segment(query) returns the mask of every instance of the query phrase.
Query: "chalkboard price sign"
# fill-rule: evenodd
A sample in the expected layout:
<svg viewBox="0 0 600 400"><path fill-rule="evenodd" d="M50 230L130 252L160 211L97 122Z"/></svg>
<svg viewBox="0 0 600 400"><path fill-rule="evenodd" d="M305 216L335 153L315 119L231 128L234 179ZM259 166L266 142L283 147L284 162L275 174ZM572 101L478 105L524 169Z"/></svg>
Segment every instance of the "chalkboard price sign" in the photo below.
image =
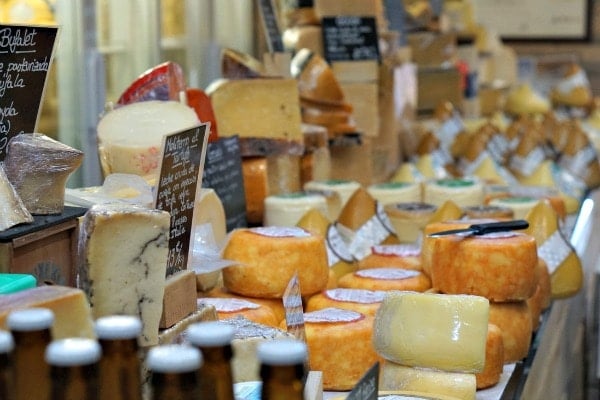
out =
<svg viewBox="0 0 600 400"><path fill-rule="evenodd" d="M219 138L217 141L208 143L207 155L203 173L202 186L208 188L212 188L216 193L222 202L225 211L227 231L248 226L247 225L245 195L240 148L239 137L237 136Z"/></svg>
<svg viewBox="0 0 600 400"><path fill-rule="evenodd" d="M272 0L259 0L259 8L262 21L266 37L267 37L267 43L270 53L276 53L283 52L284 50L281 34L276 14L273 5Z"/></svg>
<svg viewBox="0 0 600 400"><path fill-rule="evenodd" d="M163 139L161 168L155 196L155 208L167 211L171 214L169 246L169 253L167 265L167 275L171 275L176 272L187 268L188 252L189 254L197 182L203 168L209 132L209 124L206 123L193 128L167 135Z"/></svg>
<svg viewBox="0 0 600 400"><path fill-rule="evenodd" d="M378 38L375 17L341 16L327 17L322 18L322 28L325 58L328 62L343 61L379 60Z"/></svg>
<svg viewBox="0 0 600 400"><path fill-rule="evenodd" d="M48 71L52 62L55 41L58 31L58 27L48 27L17 25L0 25L0 161L4 161L8 140L20 133L35 133L42 98Z"/></svg>

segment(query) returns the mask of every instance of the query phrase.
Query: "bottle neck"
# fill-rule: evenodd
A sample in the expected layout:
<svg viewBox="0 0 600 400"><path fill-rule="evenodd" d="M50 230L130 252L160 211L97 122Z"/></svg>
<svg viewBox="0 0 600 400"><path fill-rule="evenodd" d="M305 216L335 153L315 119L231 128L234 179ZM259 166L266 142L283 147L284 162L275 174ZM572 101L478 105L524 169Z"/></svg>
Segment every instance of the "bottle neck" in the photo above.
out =
<svg viewBox="0 0 600 400"><path fill-rule="evenodd" d="M11 353L0 353L0 399L14 400L14 377L12 371L13 366L12 361L12 357Z"/></svg>
<svg viewBox="0 0 600 400"><path fill-rule="evenodd" d="M52 385L51 394L51 400L75 399L88 400L98 400L98 363L88 365L67 367L51 366L50 373Z"/></svg>
<svg viewBox="0 0 600 400"><path fill-rule="evenodd" d="M52 341L52 337L50 329L41 329L43 330L29 331L12 331L13 338L15 343L15 352L17 352L21 349L32 346L40 346L44 348Z"/></svg>
<svg viewBox="0 0 600 400"><path fill-rule="evenodd" d="M192 372L182 373L161 373L153 372L151 379L151 383L152 391L151 400L193 399L199 398L198 381L198 374L197 370Z"/></svg>
<svg viewBox="0 0 600 400"><path fill-rule="evenodd" d="M203 364L199 371L199 385L202 399L211 400L234 400L233 380L230 361L232 357L232 350L230 345L225 346L213 347L200 347L203 357Z"/></svg>
<svg viewBox="0 0 600 400"><path fill-rule="evenodd" d="M142 396L141 367L140 354L137 339L115 340L104 340L98 340L102 348L102 355L99 366L99 391L101 400L141 400Z"/></svg>
<svg viewBox="0 0 600 400"><path fill-rule="evenodd" d="M47 400L50 395L51 383L48 376L50 367L45 361L44 354L46 348L51 341L51 334L49 329L34 331L12 331L15 347L13 354L14 381L15 392L17 400L26 400L30 399L43 400ZM31 382L37 382L33 386Z"/></svg>
<svg viewBox="0 0 600 400"><path fill-rule="evenodd" d="M282 400L286 399L290 400L303 399L304 383L305 377L304 366L303 364L288 366L271 366L262 364L261 367L262 389L262 400Z"/></svg>

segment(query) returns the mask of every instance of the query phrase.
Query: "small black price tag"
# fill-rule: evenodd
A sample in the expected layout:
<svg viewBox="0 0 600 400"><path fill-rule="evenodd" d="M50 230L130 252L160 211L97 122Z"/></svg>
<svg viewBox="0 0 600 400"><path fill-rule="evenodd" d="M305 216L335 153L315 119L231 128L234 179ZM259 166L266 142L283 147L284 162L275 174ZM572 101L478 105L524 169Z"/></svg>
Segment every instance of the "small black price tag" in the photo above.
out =
<svg viewBox="0 0 600 400"><path fill-rule="evenodd" d="M335 17L326 17L322 18L322 28L325 58L330 63L339 61L380 60L379 52L378 37L375 17L343 16L337 16Z"/></svg>

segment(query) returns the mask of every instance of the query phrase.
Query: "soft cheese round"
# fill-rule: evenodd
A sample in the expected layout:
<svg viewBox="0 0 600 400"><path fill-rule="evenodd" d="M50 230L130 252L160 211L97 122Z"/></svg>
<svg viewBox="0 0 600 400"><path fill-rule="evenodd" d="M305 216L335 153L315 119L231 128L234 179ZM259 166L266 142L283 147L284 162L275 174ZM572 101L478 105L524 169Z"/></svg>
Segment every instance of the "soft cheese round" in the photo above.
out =
<svg viewBox="0 0 600 400"><path fill-rule="evenodd" d="M535 240L532 236L513 232L503 232L477 236L465 237L458 235L451 235L444 237L439 237L434 240L431 258L431 275L433 287L444 293L457 294L469 294L482 296L494 301L514 301L525 300L532 296L535 291L537 283L536 271L537 265L537 249Z"/></svg>
<svg viewBox="0 0 600 400"><path fill-rule="evenodd" d="M234 261L235 265L227 267L223 270L223 278L224 286L233 293L252 297L281 298L291 278L297 273L301 290L303 296L310 295L325 289L329 275L327 252L323 237L311 233L303 229L294 227L261 227L255 228L238 229L231 232L228 243L223 250L223 259Z"/></svg>

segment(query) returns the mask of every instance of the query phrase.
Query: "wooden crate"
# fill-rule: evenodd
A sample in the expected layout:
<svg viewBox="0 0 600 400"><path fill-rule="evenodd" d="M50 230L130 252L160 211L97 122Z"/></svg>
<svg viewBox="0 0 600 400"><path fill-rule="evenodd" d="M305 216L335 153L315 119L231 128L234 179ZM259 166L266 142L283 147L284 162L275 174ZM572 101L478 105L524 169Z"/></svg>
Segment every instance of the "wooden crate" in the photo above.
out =
<svg viewBox="0 0 600 400"><path fill-rule="evenodd" d="M61 215L41 216L34 216L35 221L31 224L20 225L0 233L0 272L25 273L34 275L37 279L39 284L46 283L75 286L76 266L76 259L78 243L79 222L78 218L84 214L87 209L78 207L66 207Z"/></svg>

